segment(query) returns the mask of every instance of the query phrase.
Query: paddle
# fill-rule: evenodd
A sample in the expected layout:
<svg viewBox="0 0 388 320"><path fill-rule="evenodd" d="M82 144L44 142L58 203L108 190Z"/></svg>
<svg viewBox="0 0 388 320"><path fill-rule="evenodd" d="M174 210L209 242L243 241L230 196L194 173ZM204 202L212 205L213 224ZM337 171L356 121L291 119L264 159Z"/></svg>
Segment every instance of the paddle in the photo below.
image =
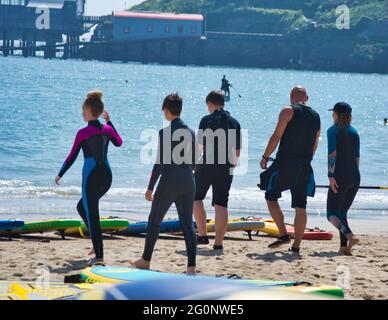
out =
<svg viewBox="0 0 388 320"><path fill-rule="evenodd" d="M232 88L239 97L239 98L243 98L242 97L239 93L233 86L234 85L230 85L231 88L232 86Z"/></svg>
<svg viewBox="0 0 388 320"><path fill-rule="evenodd" d="M388 190L388 187L380 186L360 186L359 189L374 190ZM315 187L320 188L326 188L326 189L330 188L330 186L322 185L318 185Z"/></svg>
<svg viewBox="0 0 388 320"><path fill-rule="evenodd" d="M360 186L359 189L370 190L384 190L388 191L388 187L380 186ZM322 185L317 185L316 188L321 188L326 189L330 188L330 186ZM261 187L260 184L256 185L260 188Z"/></svg>

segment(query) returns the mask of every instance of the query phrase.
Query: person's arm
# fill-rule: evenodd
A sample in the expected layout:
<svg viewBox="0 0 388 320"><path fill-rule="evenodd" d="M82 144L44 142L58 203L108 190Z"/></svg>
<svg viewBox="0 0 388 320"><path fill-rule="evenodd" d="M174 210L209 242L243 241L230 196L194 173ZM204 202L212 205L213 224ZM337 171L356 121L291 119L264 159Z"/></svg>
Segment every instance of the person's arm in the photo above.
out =
<svg viewBox="0 0 388 320"><path fill-rule="evenodd" d="M242 140L241 127L239 123L236 129L236 142L234 148L234 153L235 159L233 159L232 163L233 167L236 167L238 163L239 159L241 155L242 144Z"/></svg>
<svg viewBox="0 0 388 320"><path fill-rule="evenodd" d="M76 137L72 148L70 154L69 154L57 176L56 180L57 184L59 181L70 168L74 163L78 156L82 146L82 140L80 132L78 132Z"/></svg>
<svg viewBox="0 0 388 320"><path fill-rule="evenodd" d="M157 154L157 158L153 168L147 189L152 192L162 172L163 166L162 160L163 158L163 137L162 130L159 134L158 149Z"/></svg>
<svg viewBox="0 0 388 320"><path fill-rule="evenodd" d="M358 167L360 167L360 137L358 133L357 132L356 139L356 162Z"/></svg>
<svg viewBox="0 0 388 320"><path fill-rule="evenodd" d="M313 149L313 156L315 155L318 148L320 136L321 135L321 131L319 130L316 137L315 142Z"/></svg>
<svg viewBox="0 0 388 320"><path fill-rule="evenodd" d="M339 187L336 180L334 176L335 172L336 165L337 149L337 131L333 126L332 128L328 130L327 136L328 140L328 175L330 183L330 186L333 192L337 194L338 193L338 189Z"/></svg>
<svg viewBox="0 0 388 320"><path fill-rule="evenodd" d="M107 111L105 111L102 116L105 119L108 126L111 127L110 135L112 143L117 147L121 147L123 142L121 137L115 128L113 124Z"/></svg>
<svg viewBox="0 0 388 320"><path fill-rule="evenodd" d="M204 134L204 130L206 130L206 122L205 118L203 118L200 123L198 132L197 137L197 156L196 163L200 165L203 157L204 149L204 141L205 137Z"/></svg>
<svg viewBox="0 0 388 320"><path fill-rule="evenodd" d="M279 118L277 126L268 143L266 150L265 150L261 164L262 169L267 169L267 165L270 157L276 149L286 129L288 124L291 120L293 116L293 111L292 107L288 106L290 107L285 107L281 112L279 116Z"/></svg>

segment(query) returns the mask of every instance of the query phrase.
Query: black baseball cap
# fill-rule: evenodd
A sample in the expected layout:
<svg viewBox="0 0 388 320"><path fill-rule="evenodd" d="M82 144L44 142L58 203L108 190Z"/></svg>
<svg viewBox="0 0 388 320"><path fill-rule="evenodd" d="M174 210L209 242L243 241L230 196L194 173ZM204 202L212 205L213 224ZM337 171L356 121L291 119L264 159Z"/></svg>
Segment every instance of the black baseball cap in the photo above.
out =
<svg viewBox="0 0 388 320"><path fill-rule="evenodd" d="M352 112L352 108L348 103L344 102L340 102L335 105L334 108L327 110L329 111L333 111L339 113L350 113Z"/></svg>

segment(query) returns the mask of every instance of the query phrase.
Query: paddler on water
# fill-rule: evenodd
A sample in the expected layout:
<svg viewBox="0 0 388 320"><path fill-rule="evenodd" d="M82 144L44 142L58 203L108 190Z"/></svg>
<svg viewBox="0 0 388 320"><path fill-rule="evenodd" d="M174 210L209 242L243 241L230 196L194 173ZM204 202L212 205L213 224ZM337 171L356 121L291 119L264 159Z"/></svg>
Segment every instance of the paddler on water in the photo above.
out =
<svg viewBox="0 0 388 320"><path fill-rule="evenodd" d="M388 118L385 118L384 121L384 125L387 126L388 126Z"/></svg>
<svg viewBox="0 0 388 320"><path fill-rule="evenodd" d="M351 126L352 118L352 109L350 105L344 102L336 104L333 109L328 110L333 112L334 125L328 129L327 133L328 143L328 175L330 183L330 187L327 200L327 219L340 231L340 248L339 253L343 255L351 255L353 247L361 242L354 235L349 226L347 216L349 210L358 192L361 180L359 167L360 163L360 139L356 129Z"/></svg>
<svg viewBox="0 0 388 320"><path fill-rule="evenodd" d="M290 94L291 104L283 109L280 114L277 126L269 141L268 145L264 153L260 164L262 169L267 171L261 174L261 188L266 191L265 196L270 213L280 232L280 238L268 247L274 249L291 242L291 236L288 234L284 220L284 216L277 200L282 196L283 191L290 190L292 197L292 206L295 210L295 240L290 251L299 254L301 242L303 238L307 222L306 208L308 196L314 197L315 191L315 184L313 171L311 164L317 148L320 135L321 125L319 114L306 104L309 98L305 88L301 86L294 87ZM270 168L267 167L271 156L278 146L279 147L276 159Z"/></svg>
<svg viewBox="0 0 388 320"><path fill-rule="evenodd" d="M84 159L82 190L82 197L77 206L77 210L88 228L89 234L93 244L93 249L90 254L96 257L88 261L88 265L100 265L104 264L103 242L100 225L99 200L107 193L111 186L112 182L112 172L107 158L109 141L117 147L122 146L122 139L114 127L111 121L108 113L105 109L101 91L92 91L87 96L83 104L82 109L84 121L88 123L86 127L78 131L74 144L69 155L63 165L55 180L58 185L64 175L70 168L77 158L82 149L85 160ZM107 124L105 126L98 120L102 116Z"/></svg>
<svg viewBox="0 0 388 320"><path fill-rule="evenodd" d="M226 79L226 75L224 75L221 81L222 81L221 87L221 91L223 91L225 96L226 100L230 100L230 87L232 86L230 82Z"/></svg>

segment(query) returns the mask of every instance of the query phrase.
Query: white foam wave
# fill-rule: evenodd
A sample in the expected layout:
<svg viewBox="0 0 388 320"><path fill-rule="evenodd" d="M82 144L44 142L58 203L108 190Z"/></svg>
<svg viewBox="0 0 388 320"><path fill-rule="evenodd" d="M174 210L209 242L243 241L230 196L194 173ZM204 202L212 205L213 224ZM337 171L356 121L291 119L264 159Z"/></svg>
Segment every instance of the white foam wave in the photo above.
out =
<svg viewBox="0 0 388 320"><path fill-rule="evenodd" d="M71 186L67 187L59 186L37 186L28 181L14 180L0 180L0 199L26 199L47 198L58 199L72 197L81 197L82 191L79 186ZM379 210L383 212L388 212L388 192L384 191L378 191L360 190L353 207L357 209L372 210ZM264 193L257 188L252 187L248 188L235 188L231 189L230 196L231 204L235 203L239 207L244 208L252 208L265 204ZM114 187L109 191L106 198L111 199L144 199L145 188L121 188ZM327 193L326 190L318 190L314 199L309 198L309 207L322 210L325 210ZM291 202L290 192L285 192L280 202L287 204ZM211 199L211 192L209 192L207 199Z"/></svg>

